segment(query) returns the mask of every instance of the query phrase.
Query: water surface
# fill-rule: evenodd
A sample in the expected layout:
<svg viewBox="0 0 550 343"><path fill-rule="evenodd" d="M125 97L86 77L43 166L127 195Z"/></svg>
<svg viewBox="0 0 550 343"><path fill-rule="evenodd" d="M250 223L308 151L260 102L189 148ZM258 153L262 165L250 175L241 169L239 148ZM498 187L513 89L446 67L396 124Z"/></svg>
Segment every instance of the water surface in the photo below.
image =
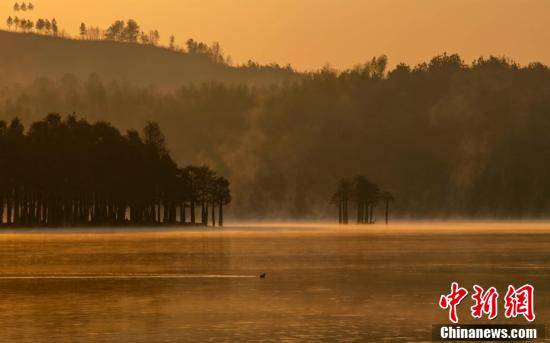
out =
<svg viewBox="0 0 550 343"><path fill-rule="evenodd" d="M492 223L462 224L436 223L428 224L411 224L339 227L334 225L308 224L261 224L238 225L219 230L172 229L158 232L153 229L122 231L105 229L92 232L82 230L12 231L0 233L0 342L171 342L194 341L320 341L429 342L431 325L446 322L447 315L435 305L440 294L447 292L451 281L457 281L469 289L474 283L496 287L503 293L509 283L520 285L531 282L536 288L536 305L537 323L544 324L550 319L550 224ZM466 311L471 304L465 302L460 313L463 322L471 322ZM263 272L267 273L266 280L256 277Z"/></svg>

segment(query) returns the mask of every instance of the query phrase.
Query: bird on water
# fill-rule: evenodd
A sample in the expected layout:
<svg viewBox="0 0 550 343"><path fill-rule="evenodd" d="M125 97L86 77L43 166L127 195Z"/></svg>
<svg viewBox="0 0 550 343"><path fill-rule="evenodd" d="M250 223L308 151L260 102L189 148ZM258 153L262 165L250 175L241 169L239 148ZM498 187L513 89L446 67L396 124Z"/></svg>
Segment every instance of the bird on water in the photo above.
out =
<svg viewBox="0 0 550 343"><path fill-rule="evenodd" d="M260 278L265 279L266 277L266 273L263 273L259 275Z"/></svg>

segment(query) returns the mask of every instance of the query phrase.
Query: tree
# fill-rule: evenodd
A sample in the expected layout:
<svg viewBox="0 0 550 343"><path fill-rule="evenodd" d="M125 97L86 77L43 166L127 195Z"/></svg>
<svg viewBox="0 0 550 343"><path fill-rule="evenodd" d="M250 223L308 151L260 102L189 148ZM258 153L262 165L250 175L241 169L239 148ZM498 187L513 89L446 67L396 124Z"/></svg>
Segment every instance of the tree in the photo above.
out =
<svg viewBox="0 0 550 343"><path fill-rule="evenodd" d="M46 18L44 25L44 27L47 33L49 34L52 29L52 23L47 19Z"/></svg>
<svg viewBox="0 0 550 343"><path fill-rule="evenodd" d="M221 228L224 224L223 206L229 204L231 201L231 194L229 186L229 181L223 177L219 177L214 180L214 190L213 194L214 204L217 204L218 208L218 224ZM214 218L214 211L213 209L212 214ZM213 219L213 223L215 226L215 222Z"/></svg>
<svg viewBox="0 0 550 343"><path fill-rule="evenodd" d="M19 3L15 3L13 7L13 10L16 12L20 11L20 7Z"/></svg>
<svg viewBox="0 0 550 343"><path fill-rule="evenodd" d="M202 42L198 42L193 39L189 39L186 43L188 53L193 54L211 55L211 51L207 44L206 44Z"/></svg>
<svg viewBox="0 0 550 343"><path fill-rule="evenodd" d="M207 167L196 167L178 168L169 155L157 156L151 146L157 144L162 132L157 132L147 139L132 130L123 136L117 129L105 122L90 123L73 115L62 118L59 114L51 113L42 120L33 122L27 132L17 117L8 124L0 120L0 163L4 166L0 170L0 225L41 226L172 224L177 222L176 207L192 199L190 179L185 170L196 170L200 184L201 197L211 199L218 196L221 202L229 202L229 182L219 181L220 188L214 190L212 182L214 173ZM147 124L151 132L159 129L153 124ZM185 225L185 216L181 214L179 222Z"/></svg>
<svg viewBox="0 0 550 343"><path fill-rule="evenodd" d="M123 34L125 23L121 20L117 20L109 27L105 33L105 36L107 40L109 40L118 41L122 39L122 32Z"/></svg>
<svg viewBox="0 0 550 343"><path fill-rule="evenodd" d="M148 34L144 33L146 32L141 32L140 36L140 40L142 44L151 45L155 46L159 44L158 43L160 39L160 35L158 31L156 30L150 30Z"/></svg>
<svg viewBox="0 0 550 343"><path fill-rule="evenodd" d="M54 19L56 18L52 19L51 24L51 28L54 36L57 36L58 32L58 27L56 19Z"/></svg>
<svg viewBox="0 0 550 343"><path fill-rule="evenodd" d="M34 22L30 20L27 20L25 27L27 31L32 31L32 30L34 27Z"/></svg>
<svg viewBox="0 0 550 343"><path fill-rule="evenodd" d="M79 29L81 38L84 39L87 33L86 23L82 22Z"/></svg>
<svg viewBox="0 0 550 343"><path fill-rule="evenodd" d="M45 21L42 19L38 19L35 26L37 30L37 31L42 32L40 31L44 30L45 26Z"/></svg>
<svg viewBox="0 0 550 343"><path fill-rule="evenodd" d="M380 198L384 201L385 205L385 223L388 224L389 220L389 213L390 203L391 203L395 200L393 195L389 192L386 191L381 193Z"/></svg>
<svg viewBox="0 0 550 343"><path fill-rule="evenodd" d="M34 6L33 4L29 2L28 6L27 4L27 8L29 11L33 11L34 10Z"/></svg>
<svg viewBox="0 0 550 343"><path fill-rule="evenodd" d="M348 224L349 220L349 211L348 213L349 205L349 201L351 197L352 193L352 182L348 179L343 179L339 180L338 186L336 191L333 195L332 200L333 203L337 204L339 211L339 224Z"/></svg>
<svg viewBox="0 0 550 343"><path fill-rule="evenodd" d="M374 224L374 209L380 198L380 191L378 185L369 181L365 176L358 174L352 180L346 179L341 179L335 192L332 197L332 202L339 205L339 223L347 224L348 220L348 204L349 200L353 200L357 207L357 224Z"/></svg>
<svg viewBox="0 0 550 343"><path fill-rule="evenodd" d="M105 35L103 31L98 27L89 27L88 26L86 35L87 39L94 40L101 40Z"/></svg>
<svg viewBox="0 0 550 343"><path fill-rule="evenodd" d="M129 19L126 24L126 26L123 30L122 35L122 40L124 41L133 43L137 42L140 32L140 28L136 21L132 19Z"/></svg>
<svg viewBox="0 0 550 343"><path fill-rule="evenodd" d="M158 123L154 122L147 122L147 123L143 130L144 142L147 145L151 146L154 150L156 154L160 157L169 154L166 147L166 143L164 135L161 130Z"/></svg>
<svg viewBox="0 0 550 343"><path fill-rule="evenodd" d="M13 21L15 28L16 32L18 30L20 23L21 22L19 18L16 16Z"/></svg>
<svg viewBox="0 0 550 343"><path fill-rule="evenodd" d="M211 57L214 62L223 64L225 61L223 54L223 52L219 42L213 42L211 47L210 48Z"/></svg>
<svg viewBox="0 0 550 343"><path fill-rule="evenodd" d="M145 32L141 32L140 36L140 40L141 44L148 45L149 43L149 37Z"/></svg>
<svg viewBox="0 0 550 343"><path fill-rule="evenodd" d="M20 10L23 11L27 11L27 7L26 3L23 2L20 6Z"/></svg>
<svg viewBox="0 0 550 343"><path fill-rule="evenodd" d="M374 217L374 209L375 207L378 203L380 199L380 189L378 185L374 183L370 182L369 182L367 186L367 191L365 200L368 205L368 219L367 223L372 224L376 223L375 222Z"/></svg>
<svg viewBox="0 0 550 343"><path fill-rule="evenodd" d="M6 22L9 30L11 31L11 27L13 26L14 22L12 17L10 16L8 17Z"/></svg>
<svg viewBox="0 0 550 343"><path fill-rule="evenodd" d="M159 30L150 30L149 33L148 40L149 44L153 45L154 46L158 45L160 39L160 35L158 31Z"/></svg>
<svg viewBox="0 0 550 343"><path fill-rule="evenodd" d="M355 202L357 206L357 224L367 223L368 219L368 204L367 200L368 196L370 182L362 175L356 175L353 180L353 186L352 197Z"/></svg>
<svg viewBox="0 0 550 343"><path fill-rule="evenodd" d="M208 166L195 167L191 166L186 168L186 172L189 176L192 189L192 197L190 202L191 214L191 223L195 225L195 211L196 205L200 205L201 223L205 227L208 223L208 205L212 200L212 192L215 178L215 174Z"/></svg>
<svg viewBox="0 0 550 343"><path fill-rule="evenodd" d="M171 50L175 50L175 36L173 35L172 34L169 38L169 47Z"/></svg>

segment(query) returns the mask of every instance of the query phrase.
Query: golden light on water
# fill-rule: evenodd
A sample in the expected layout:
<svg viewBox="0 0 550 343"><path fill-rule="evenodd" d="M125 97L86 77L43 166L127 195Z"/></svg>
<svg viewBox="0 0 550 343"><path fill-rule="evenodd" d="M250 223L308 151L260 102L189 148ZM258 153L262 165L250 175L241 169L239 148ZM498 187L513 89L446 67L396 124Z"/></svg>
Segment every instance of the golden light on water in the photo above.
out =
<svg viewBox="0 0 550 343"><path fill-rule="evenodd" d="M503 289L509 284L532 283L537 289L536 319L543 323L550 318L545 291L550 283L547 274L546 252L550 247L550 223L421 223L417 222L386 225L351 226L345 227L315 223L229 224L228 231L173 229L156 232L152 229L83 231L56 229L0 234L0 292L5 295L0 301L0 321L6 324L0 332L0 341L37 341L44 337L57 342L81 341L104 342L199 340L309 340L336 341L341 338L359 341L429 342L431 324L446 321L447 313L438 308L436 302L454 280L467 287L475 284L488 285ZM460 308L460 318L468 319L468 305ZM262 273L268 273L265 279L257 277Z"/></svg>

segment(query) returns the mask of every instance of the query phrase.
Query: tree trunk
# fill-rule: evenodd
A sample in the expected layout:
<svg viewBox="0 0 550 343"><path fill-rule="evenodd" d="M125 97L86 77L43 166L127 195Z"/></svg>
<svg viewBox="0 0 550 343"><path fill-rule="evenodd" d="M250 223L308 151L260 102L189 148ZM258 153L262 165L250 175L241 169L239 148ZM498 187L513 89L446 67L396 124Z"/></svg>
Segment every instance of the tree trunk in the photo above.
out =
<svg viewBox="0 0 550 343"><path fill-rule="evenodd" d="M195 202L193 201L191 201L190 206L190 212L191 220L191 224L194 225L196 224L195 209Z"/></svg>
<svg viewBox="0 0 550 343"><path fill-rule="evenodd" d="M7 217L6 220L6 224L11 224L12 212L12 205L10 196L9 193L6 199L6 208L7 206L6 213Z"/></svg>
<svg viewBox="0 0 550 343"><path fill-rule="evenodd" d="M386 201L385 208L385 221L386 225L388 224L389 220L389 201Z"/></svg>
<svg viewBox="0 0 550 343"><path fill-rule="evenodd" d="M344 200L344 224L348 224L348 218L349 220L348 213L348 201L346 200Z"/></svg>
<svg viewBox="0 0 550 343"><path fill-rule="evenodd" d="M17 225L20 223L20 203L18 191L17 189L15 190L14 203L13 207L14 206L13 210L14 214L13 223Z"/></svg>
<svg viewBox="0 0 550 343"><path fill-rule="evenodd" d="M4 222L4 200L3 196L0 195L0 224L1 226Z"/></svg>
<svg viewBox="0 0 550 343"><path fill-rule="evenodd" d="M204 200L201 205L201 223L203 226L207 226L207 211L206 206Z"/></svg>
<svg viewBox="0 0 550 343"><path fill-rule="evenodd" d="M370 221L369 219L370 224L373 224L374 223L373 212L374 206L375 205L371 204L370 209Z"/></svg>
<svg viewBox="0 0 550 343"><path fill-rule="evenodd" d="M180 222L181 224L185 224L186 219L185 216L185 202L182 202L180 206Z"/></svg>
<svg viewBox="0 0 550 343"><path fill-rule="evenodd" d="M223 225L223 204L220 200L219 207L219 218L218 223L221 228Z"/></svg>
<svg viewBox="0 0 550 343"><path fill-rule="evenodd" d="M338 212L339 210L338 216L339 224L342 224L343 222L343 203L342 201L338 201Z"/></svg>
<svg viewBox="0 0 550 343"><path fill-rule="evenodd" d="M211 211L212 211L211 215L212 221L212 226L215 227L216 225L215 207L214 203L213 202L211 207L212 207Z"/></svg>

